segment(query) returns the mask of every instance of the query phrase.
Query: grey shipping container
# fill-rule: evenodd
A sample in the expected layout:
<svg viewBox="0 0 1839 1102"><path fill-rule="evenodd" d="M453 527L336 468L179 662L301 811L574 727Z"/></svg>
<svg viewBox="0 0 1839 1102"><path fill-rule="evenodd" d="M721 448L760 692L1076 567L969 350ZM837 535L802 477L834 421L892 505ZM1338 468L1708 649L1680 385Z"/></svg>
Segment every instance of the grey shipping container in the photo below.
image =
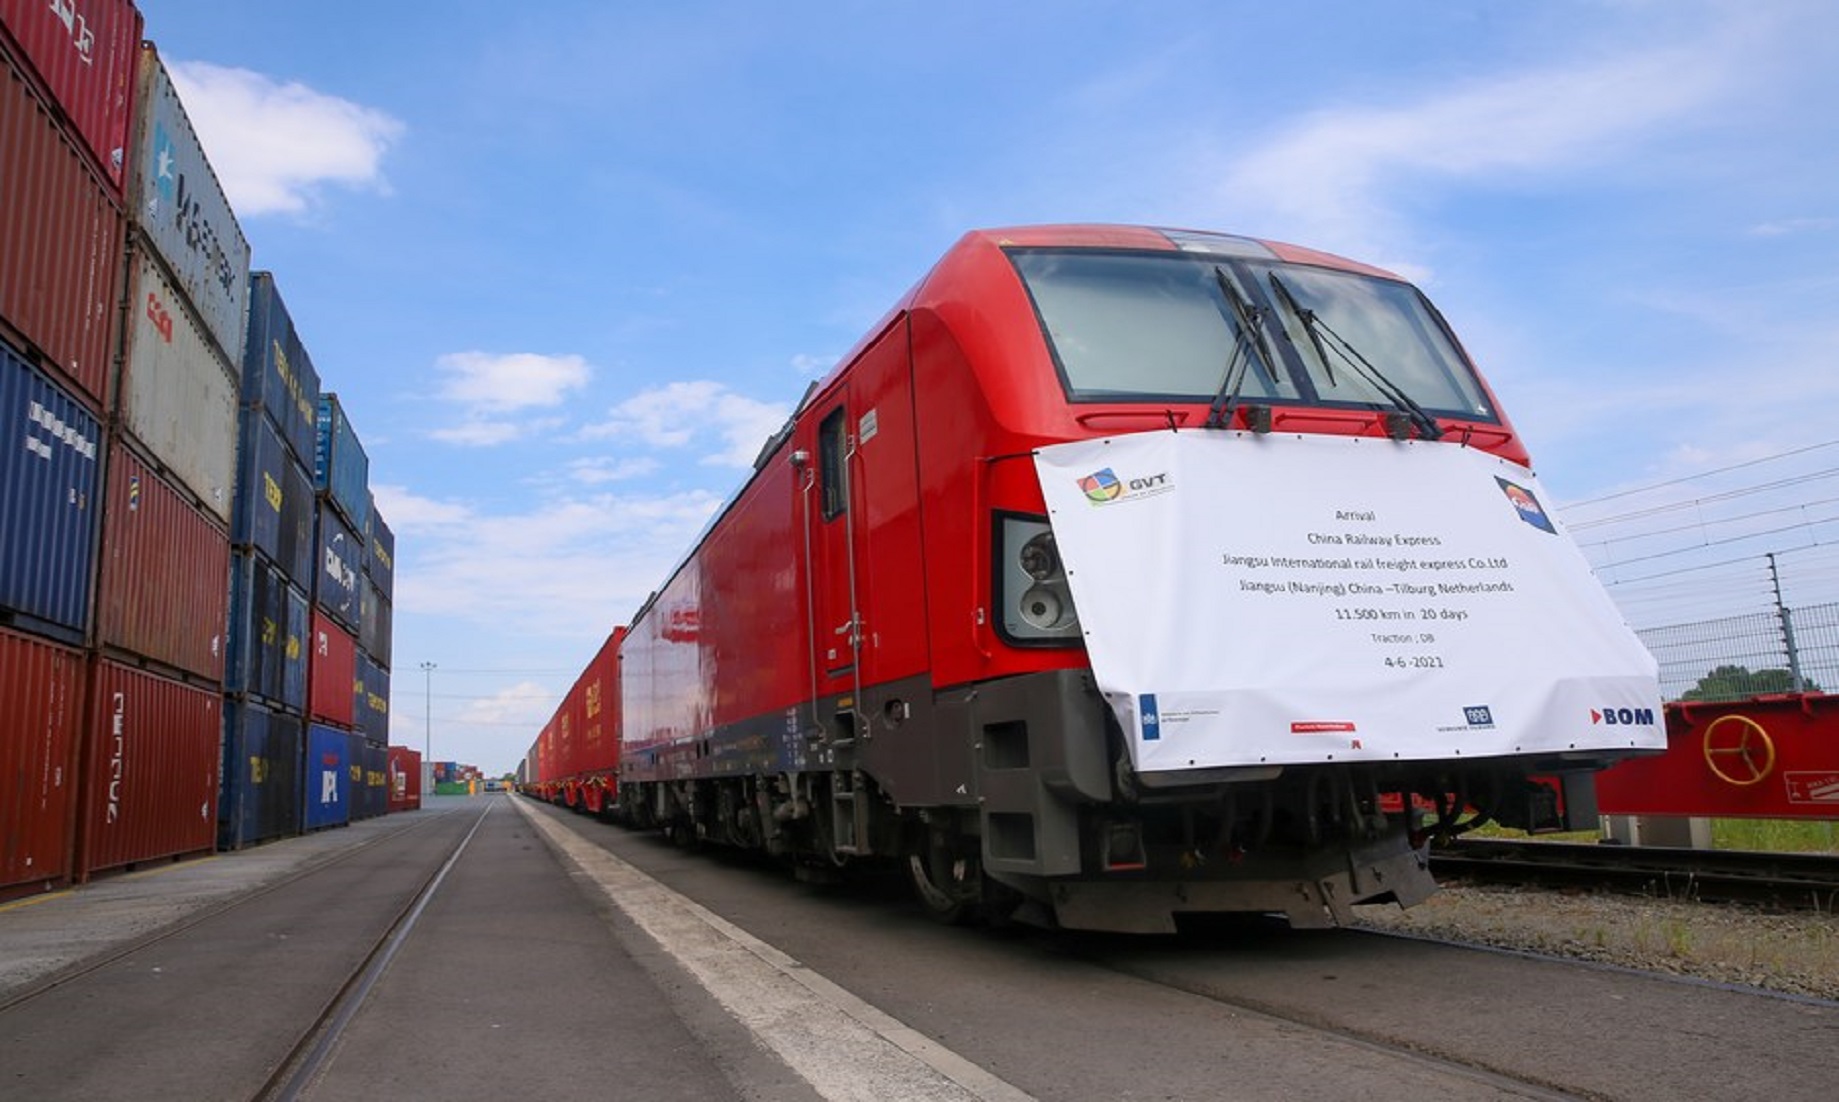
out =
<svg viewBox="0 0 1839 1102"><path fill-rule="evenodd" d="M226 527L231 521L233 487L236 472L240 379L210 339L202 332L182 292L173 285L150 250L135 249L127 325L128 353L118 393L120 415L129 433L145 447L159 464Z"/></svg>
<svg viewBox="0 0 1839 1102"><path fill-rule="evenodd" d="M245 338L250 256L249 246L165 68L152 44L142 45L137 96L139 123L130 219L152 243L228 361L241 362Z"/></svg>
<svg viewBox="0 0 1839 1102"><path fill-rule="evenodd" d="M392 667L393 606L391 602L380 594L372 579L366 578L361 583L361 620L358 636L360 650L385 670Z"/></svg>
<svg viewBox="0 0 1839 1102"><path fill-rule="evenodd" d="M231 555L231 589L228 656L224 681L226 693L263 699L290 713L305 714L311 621L309 603L305 594L288 583L277 567L258 554L238 550Z"/></svg>
<svg viewBox="0 0 1839 1102"><path fill-rule="evenodd" d="M243 411L236 499L233 511L232 540L237 545L255 548L270 558L289 580L306 590L312 587L317 557L315 534L317 503L310 473L282 441L275 424L258 409L248 407Z"/></svg>
<svg viewBox="0 0 1839 1102"><path fill-rule="evenodd" d="M328 391L321 394L318 407L315 475L317 488L326 495L349 523L353 532L361 536L368 534L370 497L368 457L337 395Z"/></svg>
<svg viewBox="0 0 1839 1102"><path fill-rule="evenodd" d="M355 636L360 625L361 615L360 581L364 547L339 515L321 498L318 512L318 558L314 591L315 603Z"/></svg>
<svg viewBox="0 0 1839 1102"><path fill-rule="evenodd" d="M297 834L301 828L301 775L304 723L301 717L273 710L258 703L232 700L226 703L223 743L224 759L219 805L219 848L229 850L267 840Z"/></svg>
<svg viewBox="0 0 1839 1102"><path fill-rule="evenodd" d="M248 330L242 368L244 405L262 410L276 425L283 440L310 475L315 465L318 403L320 390L319 378L270 272L256 272L251 276Z"/></svg>
<svg viewBox="0 0 1839 1102"><path fill-rule="evenodd" d="M0 342L0 621L80 645L86 642L100 500L98 475L104 443L98 422L74 397Z"/></svg>

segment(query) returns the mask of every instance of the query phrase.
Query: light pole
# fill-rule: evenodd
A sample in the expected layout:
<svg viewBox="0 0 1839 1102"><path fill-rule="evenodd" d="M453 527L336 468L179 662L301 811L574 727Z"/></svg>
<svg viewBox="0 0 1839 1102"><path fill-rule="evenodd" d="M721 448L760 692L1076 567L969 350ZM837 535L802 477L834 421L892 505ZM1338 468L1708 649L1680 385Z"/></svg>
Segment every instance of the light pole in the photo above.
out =
<svg viewBox="0 0 1839 1102"><path fill-rule="evenodd" d="M425 726L424 761L428 771L427 776L431 777L433 763L431 753L431 689L432 673L437 667L435 662L425 661L419 664L425 675Z"/></svg>

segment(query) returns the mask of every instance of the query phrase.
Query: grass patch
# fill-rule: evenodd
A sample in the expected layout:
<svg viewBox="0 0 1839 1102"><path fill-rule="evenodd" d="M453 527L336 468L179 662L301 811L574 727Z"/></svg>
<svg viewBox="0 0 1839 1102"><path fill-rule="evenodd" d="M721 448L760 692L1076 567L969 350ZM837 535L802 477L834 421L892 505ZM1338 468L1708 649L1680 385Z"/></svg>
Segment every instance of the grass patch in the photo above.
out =
<svg viewBox="0 0 1839 1102"><path fill-rule="evenodd" d="M1784 852L1839 853L1839 823L1824 821L1757 819L1712 819L1713 848L1719 849Z"/></svg>
<svg viewBox="0 0 1839 1102"><path fill-rule="evenodd" d="M1839 854L1839 822L1823 821L1757 819L1712 819L1713 848L1721 850L1743 850L1765 852ZM1525 831L1487 823L1468 833L1467 837L1509 840L1530 840L1588 844L1600 841L1604 836L1601 832L1593 830L1530 835Z"/></svg>

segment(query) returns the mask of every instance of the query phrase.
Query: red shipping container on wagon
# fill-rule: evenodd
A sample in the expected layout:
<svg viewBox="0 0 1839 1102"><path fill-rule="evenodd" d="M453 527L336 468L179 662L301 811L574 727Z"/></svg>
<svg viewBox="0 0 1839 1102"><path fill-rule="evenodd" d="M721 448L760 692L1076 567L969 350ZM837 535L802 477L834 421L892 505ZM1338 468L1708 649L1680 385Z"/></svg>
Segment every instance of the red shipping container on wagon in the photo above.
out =
<svg viewBox="0 0 1839 1102"><path fill-rule="evenodd" d="M142 19L131 0L0 0L0 19L12 43L36 71L45 88L118 195L125 179Z"/></svg>
<svg viewBox="0 0 1839 1102"><path fill-rule="evenodd" d="M68 880L71 866L77 739L81 724L85 664L81 652L24 634L0 630L0 797L0 899L54 889Z"/></svg>
<svg viewBox="0 0 1839 1102"><path fill-rule="evenodd" d="M121 203L8 48L0 48L4 73L0 80L0 230L0 328L14 345L42 355L41 364L61 374L98 411L106 408L124 275L125 226Z"/></svg>
<svg viewBox="0 0 1839 1102"><path fill-rule="evenodd" d="M309 710L311 718L348 729L355 727L356 638L317 607L313 611L313 625L309 649Z"/></svg>
<svg viewBox="0 0 1839 1102"><path fill-rule="evenodd" d="M92 671L83 821L76 877L81 880L101 871L148 861L211 851L215 846L223 697L219 694L100 658Z"/></svg>
<svg viewBox="0 0 1839 1102"><path fill-rule="evenodd" d="M422 756L420 752L406 747L392 745L388 750L389 789L388 810L393 813L420 809L421 804Z"/></svg>
<svg viewBox="0 0 1839 1102"><path fill-rule="evenodd" d="M96 627L102 644L205 679L220 688L224 678L225 636L228 613L230 552L227 531L201 511L120 439L114 442L108 478L108 495L103 521L103 553Z"/></svg>

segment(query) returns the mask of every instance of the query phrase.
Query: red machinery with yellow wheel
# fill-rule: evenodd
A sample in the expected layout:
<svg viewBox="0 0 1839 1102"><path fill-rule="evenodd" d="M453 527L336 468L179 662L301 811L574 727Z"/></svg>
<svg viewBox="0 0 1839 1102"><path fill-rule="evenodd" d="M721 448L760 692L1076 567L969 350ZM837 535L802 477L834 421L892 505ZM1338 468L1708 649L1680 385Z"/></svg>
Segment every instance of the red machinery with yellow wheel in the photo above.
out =
<svg viewBox="0 0 1839 1102"><path fill-rule="evenodd" d="M1839 694L1775 694L1728 702L1677 702L1666 705L1669 752L1659 756L1629 760L1597 775L1598 808L1605 814L1689 816L1693 817L1839 819Z"/></svg>

